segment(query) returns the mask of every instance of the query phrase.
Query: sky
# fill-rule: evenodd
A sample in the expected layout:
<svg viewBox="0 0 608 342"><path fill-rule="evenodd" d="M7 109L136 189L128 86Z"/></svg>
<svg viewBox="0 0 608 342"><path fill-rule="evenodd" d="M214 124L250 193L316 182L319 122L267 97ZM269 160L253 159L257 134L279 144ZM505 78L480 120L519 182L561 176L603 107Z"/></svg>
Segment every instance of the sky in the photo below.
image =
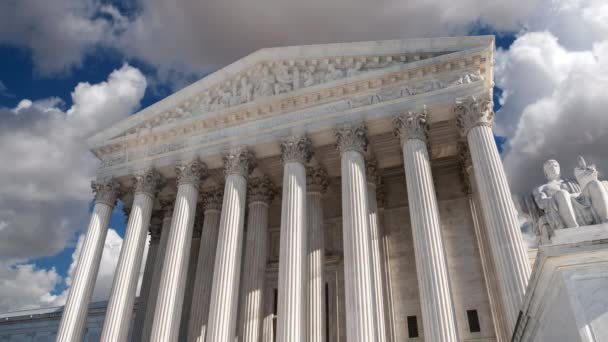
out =
<svg viewBox="0 0 608 342"><path fill-rule="evenodd" d="M495 66L495 132L512 191L521 195L543 182L542 161L553 157L562 163L563 176L570 177L577 156L581 154L601 171L608 171L608 3L604 0L305 0L205 0L54 0L5 0L0 2L0 162L0 229L0 312L5 312L63 305L92 205L90 185L99 163L87 150L83 139L259 48L290 45L482 34L497 35ZM120 203L113 213L93 300L105 300L108 295L125 228L125 220Z"/></svg>

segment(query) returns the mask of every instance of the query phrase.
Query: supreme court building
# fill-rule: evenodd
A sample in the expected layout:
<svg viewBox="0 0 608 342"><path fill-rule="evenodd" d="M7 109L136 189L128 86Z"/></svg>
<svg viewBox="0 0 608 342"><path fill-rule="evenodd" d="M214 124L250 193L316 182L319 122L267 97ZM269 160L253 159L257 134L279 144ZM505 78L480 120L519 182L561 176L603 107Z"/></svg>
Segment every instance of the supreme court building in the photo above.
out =
<svg viewBox="0 0 608 342"><path fill-rule="evenodd" d="M92 185L96 200L65 308L56 318L58 327L50 336L61 342L90 341L287 342L510 341L523 302L531 267L492 130L493 120L492 90L495 46L493 35L268 48L257 51L89 138L90 150L103 162ZM86 319L111 213L118 199L124 203L129 218L109 300L97 326ZM139 298L135 296L143 259L145 267ZM143 253L150 234L147 258Z"/></svg>

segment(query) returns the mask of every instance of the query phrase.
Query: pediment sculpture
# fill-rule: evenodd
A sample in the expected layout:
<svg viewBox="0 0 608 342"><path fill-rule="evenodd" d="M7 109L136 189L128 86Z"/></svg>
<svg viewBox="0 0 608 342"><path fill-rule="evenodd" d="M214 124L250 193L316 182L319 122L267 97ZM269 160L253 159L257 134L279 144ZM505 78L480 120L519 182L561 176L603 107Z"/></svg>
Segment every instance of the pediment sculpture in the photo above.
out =
<svg viewBox="0 0 608 342"><path fill-rule="evenodd" d="M258 100L287 93L321 84L357 76L364 73L381 70L414 62L448 53L409 54L377 56L343 57L334 57L306 60L283 60L261 63L249 68L225 81L213 86L174 109L160 115L160 119L148 120L127 132L134 133L143 128L152 128L158 126L162 123L169 123L181 118L194 116L201 113L214 112L234 107Z"/></svg>
<svg viewBox="0 0 608 342"><path fill-rule="evenodd" d="M540 235L550 238L555 230L559 229L572 228L608 222L608 190L605 184L598 179L598 172L595 166L587 164L583 158L579 156L578 163L574 170L575 181L561 178L560 165L556 160L551 159L546 161L543 166L544 172L548 182L533 189L533 198L538 210L538 215L533 215L538 218L537 231Z"/></svg>

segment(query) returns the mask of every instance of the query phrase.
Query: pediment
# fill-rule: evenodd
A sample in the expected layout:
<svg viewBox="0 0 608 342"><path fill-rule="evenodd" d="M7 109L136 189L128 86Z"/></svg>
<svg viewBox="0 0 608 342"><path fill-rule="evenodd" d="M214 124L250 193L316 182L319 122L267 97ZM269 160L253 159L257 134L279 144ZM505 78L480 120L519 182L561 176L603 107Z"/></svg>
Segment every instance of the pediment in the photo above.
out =
<svg viewBox="0 0 608 342"><path fill-rule="evenodd" d="M254 53L212 74L120 122L90 138L89 143L94 153L100 158L131 146L157 142L168 136L184 135L220 129L244 122L329 103L341 99L348 99L348 107L353 108L402 97L413 96L473 82L492 82L491 67L494 45L493 36L421 39L304 46L264 49Z"/></svg>

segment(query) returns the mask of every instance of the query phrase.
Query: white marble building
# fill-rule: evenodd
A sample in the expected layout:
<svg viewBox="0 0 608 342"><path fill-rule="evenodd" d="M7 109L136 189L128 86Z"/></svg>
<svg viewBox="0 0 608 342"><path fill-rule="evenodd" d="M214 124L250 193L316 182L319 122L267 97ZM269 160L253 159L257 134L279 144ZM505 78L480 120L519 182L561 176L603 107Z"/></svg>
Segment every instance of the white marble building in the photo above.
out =
<svg viewBox="0 0 608 342"><path fill-rule="evenodd" d="M81 341L87 330L86 317L110 214L118 198L129 208L128 223L111 294L99 337L100 341L149 341L270 342L510 341L531 272L510 192L492 133L493 114L492 105L494 38L490 36L368 42L264 49L235 62L88 139L92 150L103 164L93 185L95 204L80 260L56 337L61 342ZM152 234L138 307L134 309L136 288L147 234ZM0 339L15 340L2 329Z"/></svg>

